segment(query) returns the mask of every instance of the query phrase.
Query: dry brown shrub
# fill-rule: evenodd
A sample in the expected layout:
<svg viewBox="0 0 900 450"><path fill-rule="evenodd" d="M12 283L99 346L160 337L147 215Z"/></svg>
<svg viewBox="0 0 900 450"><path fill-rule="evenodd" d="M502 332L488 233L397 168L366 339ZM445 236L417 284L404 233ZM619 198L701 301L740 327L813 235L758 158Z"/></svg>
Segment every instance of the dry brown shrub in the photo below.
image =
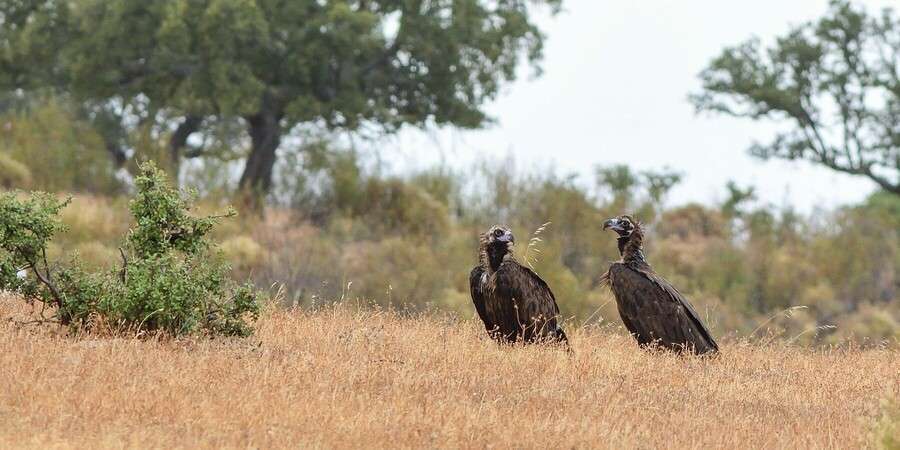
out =
<svg viewBox="0 0 900 450"><path fill-rule="evenodd" d="M224 240L219 246L222 253L226 260L230 261L234 268L241 273L245 274L249 273L252 269L258 267L265 261L266 255L266 250L250 236L242 235L237 235Z"/></svg>
<svg viewBox="0 0 900 450"><path fill-rule="evenodd" d="M882 340L900 342L900 323L890 311L898 307L893 305L883 306L866 303L861 305L857 311L839 317L836 332L830 337L833 342L855 341L863 343L868 342L878 342Z"/></svg>

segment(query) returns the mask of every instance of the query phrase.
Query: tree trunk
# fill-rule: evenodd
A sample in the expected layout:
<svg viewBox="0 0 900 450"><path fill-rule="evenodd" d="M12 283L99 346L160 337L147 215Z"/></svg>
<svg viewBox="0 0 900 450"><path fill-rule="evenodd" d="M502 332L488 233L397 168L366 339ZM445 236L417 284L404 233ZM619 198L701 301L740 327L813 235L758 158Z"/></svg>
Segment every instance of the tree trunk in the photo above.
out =
<svg viewBox="0 0 900 450"><path fill-rule="evenodd" d="M202 118L198 116L188 115L184 120L177 128L172 135L169 142L169 151L171 172L171 176L176 186L180 186L180 177L181 161L183 157L183 150L187 145L187 141L190 135L198 130L202 122Z"/></svg>
<svg viewBox="0 0 900 450"><path fill-rule="evenodd" d="M281 114L271 109L265 108L259 113L246 118L251 139L252 148L239 183L240 193L246 205L256 210L261 210L263 200L271 189L274 164L276 160L276 151L280 144L281 136L281 129L280 124Z"/></svg>
<svg viewBox="0 0 900 450"><path fill-rule="evenodd" d="M114 167L117 170L124 167L128 159L126 152L118 142L103 136L105 146L110 156L113 161Z"/></svg>

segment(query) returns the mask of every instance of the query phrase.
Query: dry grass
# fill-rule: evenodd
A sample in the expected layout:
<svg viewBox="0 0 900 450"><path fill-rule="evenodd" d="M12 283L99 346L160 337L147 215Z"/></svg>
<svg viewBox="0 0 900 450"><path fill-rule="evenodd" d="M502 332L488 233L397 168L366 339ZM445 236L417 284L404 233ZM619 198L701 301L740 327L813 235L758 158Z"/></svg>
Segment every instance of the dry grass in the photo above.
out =
<svg viewBox="0 0 900 450"><path fill-rule="evenodd" d="M502 348L484 339L476 323L431 317L401 318L394 314L343 307L311 313L269 311L261 320L257 338L240 341L206 340L142 340L89 336L73 338L56 329L16 325L5 319L23 316L27 308L10 298L0 299L0 447L328 447L580 448L589 447L847 448L869 443L882 400L900 394L900 355L893 349L812 351L786 347L726 344L721 358L705 360L639 351L628 338L606 330L570 330L576 354L548 348Z"/></svg>

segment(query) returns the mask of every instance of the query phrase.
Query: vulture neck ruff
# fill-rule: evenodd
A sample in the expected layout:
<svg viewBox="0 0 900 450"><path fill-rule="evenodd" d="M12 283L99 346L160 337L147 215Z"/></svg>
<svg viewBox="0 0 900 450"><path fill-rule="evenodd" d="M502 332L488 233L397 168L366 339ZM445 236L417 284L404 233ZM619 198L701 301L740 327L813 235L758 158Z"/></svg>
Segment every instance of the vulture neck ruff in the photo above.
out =
<svg viewBox="0 0 900 450"><path fill-rule="evenodd" d="M512 258L512 243L500 242L488 242L486 239L482 242L480 254L480 262L489 274L494 272L499 269L500 265L508 258Z"/></svg>
<svg viewBox="0 0 900 450"><path fill-rule="evenodd" d="M643 235L643 229L638 222L631 233L627 236L622 236L618 238L618 247L624 263L629 265L638 266L649 266L646 262L642 251Z"/></svg>

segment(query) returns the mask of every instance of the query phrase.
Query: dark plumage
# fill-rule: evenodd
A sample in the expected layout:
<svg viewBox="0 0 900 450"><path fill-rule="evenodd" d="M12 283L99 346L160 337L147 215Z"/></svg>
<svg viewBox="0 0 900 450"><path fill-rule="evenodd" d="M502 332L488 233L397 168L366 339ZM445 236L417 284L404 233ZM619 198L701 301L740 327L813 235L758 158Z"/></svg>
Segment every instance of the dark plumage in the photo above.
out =
<svg viewBox="0 0 900 450"><path fill-rule="evenodd" d="M496 329L496 324L487 316L485 304L485 292L484 285L486 284L485 273L485 268L479 264L472 269L469 277L470 291L477 314L484 324L487 332L491 333Z"/></svg>
<svg viewBox="0 0 900 450"><path fill-rule="evenodd" d="M559 310L552 292L546 283L534 272L518 263L513 256L514 235L507 228L495 226L482 235L479 254L481 263L470 272L470 289L474 305L489 334L500 342L514 342L521 339L527 342L547 340L567 343L567 337L558 323Z"/></svg>
<svg viewBox="0 0 900 450"><path fill-rule="evenodd" d="M603 279L610 287L615 297L620 315L625 326L642 346L654 344L678 352L686 350L699 354L716 353L718 346L699 316L686 298L666 280L654 272L645 260L642 252L643 232L640 224L627 215L605 221L603 228L614 230L618 235L618 246L622 259L612 264Z"/></svg>

